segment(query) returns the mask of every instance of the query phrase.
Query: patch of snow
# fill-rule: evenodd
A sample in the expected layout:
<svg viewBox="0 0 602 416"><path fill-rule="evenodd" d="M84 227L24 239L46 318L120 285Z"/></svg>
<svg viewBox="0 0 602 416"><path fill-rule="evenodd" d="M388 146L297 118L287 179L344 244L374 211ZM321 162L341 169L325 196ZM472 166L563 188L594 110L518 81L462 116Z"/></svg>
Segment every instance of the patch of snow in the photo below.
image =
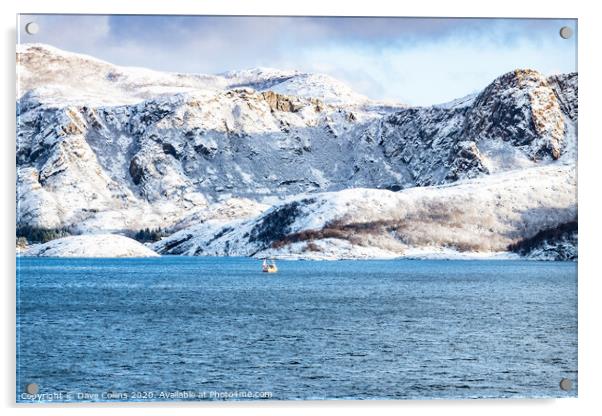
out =
<svg viewBox="0 0 602 416"><path fill-rule="evenodd" d="M451 101L445 103L439 104L434 105L434 107L445 109L471 107L478 95L478 91L467 95L463 97L455 99Z"/></svg>
<svg viewBox="0 0 602 416"><path fill-rule="evenodd" d="M325 239L313 240L313 245L308 247L307 242L302 242L294 243L279 249L267 249L254 254L254 258L271 258L293 260L333 260L356 259L391 259L400 257L399 253L378 247L371 247L356 245L345 240L330 238Z"/></svg>
<svg viewBox="0 0 602 416"><path fill-rule="evenodd" d="M130 238L121 235L103 234L95 234L93 235L84 235L72 236L56 239L49 242L30 246L25 252L20 254L24 256L47 257L72 257L91 258L114 257L154 257L159 255L144 245Z"/></svg>
<svg viewBox="0 0 602 416"><path fill-rule="evenodd" d="M508 251L488 252L462 252L453 249L440 247L416 247L406 249L400 257L410 259L439 260L443 259L448 260L521 260L520 256L514 253Z"/></svg>

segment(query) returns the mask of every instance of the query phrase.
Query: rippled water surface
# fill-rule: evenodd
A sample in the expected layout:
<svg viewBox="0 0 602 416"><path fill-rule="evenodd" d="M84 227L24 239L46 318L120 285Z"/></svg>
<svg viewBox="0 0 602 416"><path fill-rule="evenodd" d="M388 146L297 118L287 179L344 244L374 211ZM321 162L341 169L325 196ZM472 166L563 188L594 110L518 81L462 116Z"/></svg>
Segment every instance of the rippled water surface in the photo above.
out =
<svg viewBox="0 0 602 416"><path fill-rule="evenodd" d="M333 262L281 261L279 274L261 274L259 261L243 258L206 258L166 257L145 259L18 259L17 348L17 401L46 400L137 400L364 399L511 397L576 397L577 387L577 282L575 263L509 261L337 261ZM574 382L569 393L559 389L559 380L565 376ZM40 386L37 397L23 394L29 382Z"/></svg>

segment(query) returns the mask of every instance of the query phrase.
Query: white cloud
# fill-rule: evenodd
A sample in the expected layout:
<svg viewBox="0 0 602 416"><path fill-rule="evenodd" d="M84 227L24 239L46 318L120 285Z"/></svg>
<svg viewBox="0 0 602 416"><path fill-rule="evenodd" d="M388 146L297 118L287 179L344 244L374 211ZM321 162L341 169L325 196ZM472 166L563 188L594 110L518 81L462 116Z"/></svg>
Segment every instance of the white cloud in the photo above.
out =
<svg viewBox="0 0 602 416"><path fill-rule="evenodd" d="M575 71L575 49L567 45L559 45L555 40L534 42L528 39L521 40L511 45L500 45L488 40L467 43L455 38L448 40L413 46L409 48L389 47L381 50L342 46L333 46L302 51L304 69L312 71L313 62L318 62L316 69L324 68L334 76L346 81L361 93L376 98L396 99L415 105L426 105L448 101L468 94L483 88L499 75L517 68L533 68L546 74Z"/></svg>

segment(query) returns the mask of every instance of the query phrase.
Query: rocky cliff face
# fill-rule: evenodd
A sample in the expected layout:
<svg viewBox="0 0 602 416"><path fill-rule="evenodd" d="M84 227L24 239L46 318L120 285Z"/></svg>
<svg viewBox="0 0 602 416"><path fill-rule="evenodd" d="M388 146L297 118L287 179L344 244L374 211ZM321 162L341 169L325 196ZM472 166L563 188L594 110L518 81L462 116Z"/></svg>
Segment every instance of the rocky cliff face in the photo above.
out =
<svg viewBox="0 0 602 416"><path fill-rule="evenodd" d="M563 113L555 91L546 78L536 71L528 70L516 70L497 79L478 96L468 114L463 136L472 138L477 142L501 140L515 147L520 147L531 160L541 160L547 158L558 159L562 152L565 136L565 118L570 119L570 114ZM576 105L576 99L569 100Z"/></svg>
<svg viewBox="0 0 602 416"><path fill-rule="evenodd" d="M557 75L550 80L533 70L518 70L499 77L482 92L472 99L461 102L457 105L405 109L372 122L361 135L358 144L364 148L357 169L365 168L376 155L382 155L385 162L376 164L372 170L372 177L382 175L382 165L399 175L398 187L433 185L546 163L563 157L568 163L575 158L575 112L577 107L577 78L575 74ZM369 180L358 181L363 186L373 186ZM380 179L394 181L393 177Z"/></svg>
<svg viewBox="0 0 602 416"><path fill-rule="evenodd" d="M577 74L564 74L547 78L532 70L518 70L501 76L479 94L447 105L413 108L376 102L362 96L326 75L264 69L235 71L219 75L164 74L152 71L119 67L81 55L71 54L41 45L20 46L17 56L20 83L17 98L17 118L18 224L45 228L70 227L76 232L134 230L149 227L178 228L191 224L192 217L212 222L216 204L240 207L230 211L230 220L242 220L279 201L300 194L333 192L359 187L397 191L418 186L433 186L521 169L574 163L576 155Z"/></svg>

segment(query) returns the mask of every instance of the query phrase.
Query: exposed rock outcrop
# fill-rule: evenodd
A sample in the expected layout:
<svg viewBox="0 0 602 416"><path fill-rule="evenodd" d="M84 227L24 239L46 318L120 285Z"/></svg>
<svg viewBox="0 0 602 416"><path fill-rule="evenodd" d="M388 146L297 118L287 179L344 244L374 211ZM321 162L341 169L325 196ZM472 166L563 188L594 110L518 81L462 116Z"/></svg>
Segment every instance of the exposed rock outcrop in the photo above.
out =
<svg viewBox="0 0 602 416"><path fill-rule="evenodd" d="M576 220L557 225L557 226L540 231L532 237L526 238L516 243L509 246L509 250L515 252L520 255L531 259L538 260L575 261L578 259L578 225Z"/></svg>

